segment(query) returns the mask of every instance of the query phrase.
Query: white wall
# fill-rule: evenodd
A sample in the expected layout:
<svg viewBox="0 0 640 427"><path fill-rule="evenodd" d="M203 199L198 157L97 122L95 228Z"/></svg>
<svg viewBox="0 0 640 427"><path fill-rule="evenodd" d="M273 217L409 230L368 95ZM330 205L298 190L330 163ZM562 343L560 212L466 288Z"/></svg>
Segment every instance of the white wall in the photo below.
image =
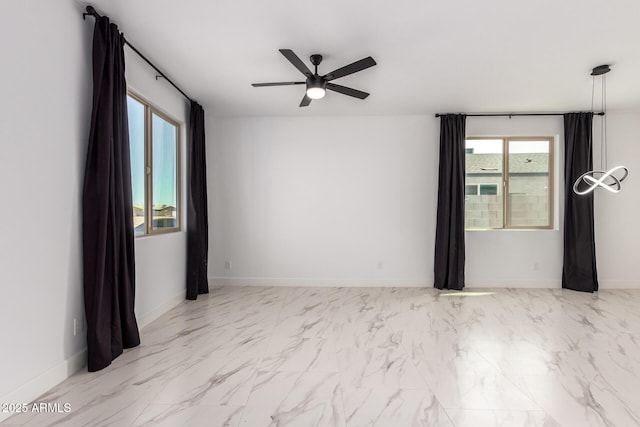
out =
<svg viewBox="0 0 640 427"><path fill-rule="evenodd" d="M640 213L640 114L609 114L607 119L608 137L608 167L623 165L629 168L629 177L624 181L622 193L612 194L605 191L598 192L595 199L596 247L597 265L601 289L613 288L640 287L640 227L639 223ZM595 149L595 165L599 165L599 145ZM594 136L599 133L599 122L594 128Z"/></svg>
<svg viewBox="0 0 640 427"><path fill-rule="evenodd" d="M90 25L82 21L77 8L69 2L40 1L0 2L0 57L4 58L0 83L0 196L2 200L0 215L0 337L2 344L0 355L0 402L21 402L25 395L17 390L41 375L63 379L66 369L76 369L73 357L86 346L83 334L73 337L73 318L84 317L81 260L81 193L91 101L90 52Z"/></svg>
<svg viewBox="0 0 640 427"><path fill-rule="evenodd" d="M91 104L91 44L93 20L82 21L82 5L73 1L30 0L25 2L0 2L0 57L4 58L0 86L0 199L0 365L0 402L28 402L85 365L86 359L84 333L73 336L73 318L84 318L82 279L81 224L81 197ZM136 240L137 278L136 312L141 323L145 323L184 297L184 232L168 236ZM166 82L155 82L153 71L145 71L128 56L128 77L139 92L158 104L179 120L186 120L185 102L163 86Z"/></svg>
<svg viewBox="0 0 640 427"><path fill-rule="evenodd" d="M213 284L368 285L423 285L432 280L432 270L435 206L437 170L433 168L438 146L431 142L438 137L434 118L409 117L300 117L219 119L207 118L208 166L211 234L209 271ZM225 261L230 261L233 269L225 270Z"/></svg>
<svg viewBox="0 0 640 427"><path fill-rule="evenodd" d="M207 118L210 218L210 253L209 272L212 285L432 286L439 136L439 121L431 116L333 117ZM468 118L467 135L550 135L556 137L556 190L555 229L540 231L473 231L466 234L467 286L560 287L562 266L563 174L563 117L521 117L517 118ZM632 170L623 192L617 195L597 194L596 233L601 288L622 287L640 287L637 266L640 260L634 245L640 237L633 221L636 212L640 211L634 175L638 170L639 146L632 141L640 130L640 115L609 114L610 163L615 159L624 160ZM231 269L225 269L225 261L231 261Z"/></svg>

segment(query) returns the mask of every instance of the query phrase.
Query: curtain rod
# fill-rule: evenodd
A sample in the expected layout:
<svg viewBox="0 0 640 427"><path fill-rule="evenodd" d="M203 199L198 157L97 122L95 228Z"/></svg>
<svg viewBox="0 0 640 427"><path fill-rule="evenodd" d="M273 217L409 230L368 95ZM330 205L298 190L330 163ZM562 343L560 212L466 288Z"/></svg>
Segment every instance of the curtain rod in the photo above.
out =
<svg viewBox="0 0 640 427"><path fill-rule="evenodd" d="M159 77L164 79L168 82L188 100L191 102L196 102L192 99L172 81L155 65L147 58L133 45L124 37L124 33L122 35L123 40L127 46L128 46L139 56L146 62L154 69L160 74L156 76L156 81ZM86 8L86 13L83 13L83 19L86 19L86 16L92 16L96 18L102 17L95 9L93 6L88 5Z"/></svg>
<svg viewBox="0 0 640 427"><path fill-rule="evenodd" d="M562 116L566 113L493 113L479 114L475 114L457 113L460 114L464 114L468 117L510 117L508 118L519 116ZM606 114L603 112L595 112L592 114L600 116L604 116ZM437 118L446 115L446 113L436 113L435 116Z"/></svg>

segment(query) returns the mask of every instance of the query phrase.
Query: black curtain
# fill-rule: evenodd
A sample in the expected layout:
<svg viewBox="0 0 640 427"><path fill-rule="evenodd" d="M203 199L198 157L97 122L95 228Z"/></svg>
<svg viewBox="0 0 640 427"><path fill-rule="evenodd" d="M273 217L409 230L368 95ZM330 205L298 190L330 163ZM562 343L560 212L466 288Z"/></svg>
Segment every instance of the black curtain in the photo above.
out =
<svg viewBox="0 0 640 427"><path fill-rule="evenodd" d="M573 190L573 184L583 173L593 169L592 148L592 129L593 113L569 113L564 115L565 147L565 200L564 223L564 245L562 283L562 287L576 291L593 292L598 290L595 245L594 220L594 192L584 195L576 195Z"/></svg>
<svg viewBox="0 0 640 427"><path fill-rule="evenodd" d="M189 135L188 141L189 147L189 176L187 224L187 290L186 299L195 300L199 294L208 293L207 265L208 249L208 219L205 147L204 109L197 103L191 100Z"/></svg>
<svg viewBox="0 0 640 427"><path fill-rule="evenodd" d="M83 237L84 295L87 326L88 371L97 371L107 366L126 348L135 347L141 343L134 311L135 274L131 179L126 94L125 68L122 37L116 25L110 23L107 17L98 17L95 24L93 40L93 104L86 162L83 198Z"/></svg>
<svg viewBox="0 0 640 427"><path fill-rule="evenodd" d="M441 116L440 141L438 197L434 270L435 276L435 287L439 289L449 289L460 290L464 289L465 247L465 232L464 228L465 212L464 202L465 178L465 135L466 115L449 114Z"/></svg>

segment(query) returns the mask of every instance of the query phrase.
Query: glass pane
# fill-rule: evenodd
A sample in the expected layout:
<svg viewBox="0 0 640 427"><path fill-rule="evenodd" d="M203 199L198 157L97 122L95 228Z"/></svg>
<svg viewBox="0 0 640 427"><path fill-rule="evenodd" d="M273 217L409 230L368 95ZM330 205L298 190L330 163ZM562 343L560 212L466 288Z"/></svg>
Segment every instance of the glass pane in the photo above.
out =
<svg viewBox="0 0 640 427"><path fill-rule="evenodd" d="M496 184L481 184L480 187L480 195L497 195L498 193L498 185Z"/></svg>
<svg viewBox="0 0 640 427"><path fill-rule="evenodd" d="M478 186L476 185L465 185L465 195L477 195L478 193Z"/></svg>
<svg viewBox="0 0 640 427"><path fill-rule="evenodd" d="M503 139L466 140L466 167L465 210L465 229L486 229L503 228L503 200L501 191L503 179ZM471 185L475 191L471 191Z"/></svg>
<svg viewBox="0 0 640 427"><path fill-rule="evenodd" d="M145 234L145 141L145 108L143 104L128 96L127 100L130 149L131 173L133 206L133 217L134 235L140 235Z"/></svg>
<svg viewBox="0 0 640 427"><path fill-rule="evenodd" d="M152 181L153 229L164 229L177 227L177 127L158 116L152 113Z"/></svg>
<svg viewBox="0 0 640 427"><path fill-rule="evenodd" d="M509 141L509 217L511 226L548 226L550 222L549 201L549 156L550 146L549 141Z"/></svg>

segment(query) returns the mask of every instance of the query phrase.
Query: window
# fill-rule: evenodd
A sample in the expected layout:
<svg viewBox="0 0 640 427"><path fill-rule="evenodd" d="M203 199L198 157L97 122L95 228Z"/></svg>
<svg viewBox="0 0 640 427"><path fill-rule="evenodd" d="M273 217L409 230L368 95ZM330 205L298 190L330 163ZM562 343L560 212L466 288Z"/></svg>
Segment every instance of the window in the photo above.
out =
<svg viewBox="0 0 640 427"><path fill-rule="evenodd" d="M497 195L498 193L498 185L496 184L481 184L479 187L479 194L482 195Z"/></svg>
<svg viewBox="0 0 640 427"><path fill-rule="evenodd" d="M472 185L466 184L465 187L465 195L478 195L478 185L476 184Z"/></svg>
<svg viewBox="0 0 640 427"><path fill-rule="evenodd" d="M470 184L472 185L467 184L465 187L465 195L498 195L498 184Z"/></svg>
<svg viewBox="0 0 640 427"><path fill-rule="evenodd" d="M179 231L179 176L179 124L157 110L139 97L129 93L127 100L130 144L134 234L138 236L175 231Z"/></svg>
<svg viewBox="0 0 640 427"><path fill-rule="evenodd" d="M544 229L553 227L553 174L553 137L507 137L505 138L467 138L465 147L466 157L465 212L465 229Z"/></svg>

